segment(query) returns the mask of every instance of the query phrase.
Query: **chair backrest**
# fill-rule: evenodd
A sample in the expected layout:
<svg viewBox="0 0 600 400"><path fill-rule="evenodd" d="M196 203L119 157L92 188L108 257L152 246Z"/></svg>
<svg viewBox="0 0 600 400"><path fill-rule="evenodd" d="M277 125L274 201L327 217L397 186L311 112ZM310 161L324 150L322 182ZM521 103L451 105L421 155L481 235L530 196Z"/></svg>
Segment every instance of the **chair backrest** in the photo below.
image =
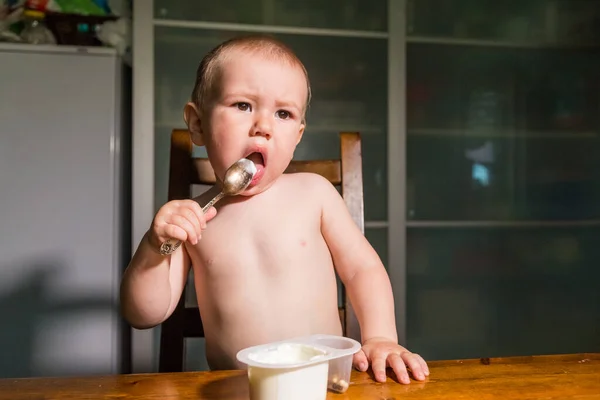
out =
<svg viewBox="0 0 600 400"><path fill-rule="evenodd" d="M285 173L304 172L313 172L321 175L337 186L341 187L342 195L352 217L360 229L364 234L364 218L361 145L360 133L339 133L340 139L340 159L305 161L292 160ZM168 194L168 201L191 198L191 185L215 185L215 174L207 158L193 158L193 146L189 132L185 130L173 130L171 138L170 163ZM169 318L162 324L159 363L159 372L176 372L183 371L184 365L185 338L205 336L198 307L185 307L185 295L182 295L177 307ZM344 335L360 341L360 329L354 312L342 286L343 304L339 309Z"/></svg>

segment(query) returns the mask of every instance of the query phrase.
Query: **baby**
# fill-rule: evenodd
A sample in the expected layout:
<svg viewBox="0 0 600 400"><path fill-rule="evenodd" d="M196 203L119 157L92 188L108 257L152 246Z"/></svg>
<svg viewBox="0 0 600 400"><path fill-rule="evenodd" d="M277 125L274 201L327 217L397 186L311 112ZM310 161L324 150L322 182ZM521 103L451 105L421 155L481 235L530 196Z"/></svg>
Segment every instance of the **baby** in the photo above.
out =
<svg viewBox="0 0 600 400"><path fill-rule="evenodd" d="M303 64L287 46L269 37L249 36L230 40L213 49L203 60L199 68L191 102L184 107L184 117L195 145L204 146L218 180L222 181L227 168L244 156L255 163L257 171L249 187L242 195L224 198L204 215L199 204L205 204L219 191L217 187L194 200L172 200L159 209L125 272L121 286L122 313L134 328L147 328L160 324L170 316L182 295L189 269L193 267L195 288L205 332L207 358L211 369L237 369L236 353L245 347L288 338L320 333L342 335L338 310L335 270L344 284L360 325L362 348L354 357L354 367L365 372L370 364L376 381L386 381L386 367L392 367L400 383L409 383L407 365L416 380L424 380L429 373L426 361L397 343L393 298L390 281L379 257L351 218L343 200L333 185L319 175L306 173L284 174L305 129L305 115L311 94L308 76ZM162 255L159 249L169 238L185 243L170 255Z"/></svg>

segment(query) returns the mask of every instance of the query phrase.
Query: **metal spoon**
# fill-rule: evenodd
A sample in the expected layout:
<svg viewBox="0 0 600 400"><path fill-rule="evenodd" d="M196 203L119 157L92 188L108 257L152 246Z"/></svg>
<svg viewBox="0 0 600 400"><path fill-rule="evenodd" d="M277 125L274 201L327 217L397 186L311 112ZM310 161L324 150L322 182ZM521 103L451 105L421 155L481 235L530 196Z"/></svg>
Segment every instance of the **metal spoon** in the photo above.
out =
<svg viewBox="0 0 600 400"><path fill-rule="evenodd" d="M248 187L257 171L253 162L243 157L227 169L224 179L222 188L219 194L218 194L202 208L203 213L206 213L210 207L211 207L225 196L234 196L244 191ZM160 254L165 255L171 254L180 246L182 242L178 240L176 241L170 239L161 244L160 249Z"/></svg>

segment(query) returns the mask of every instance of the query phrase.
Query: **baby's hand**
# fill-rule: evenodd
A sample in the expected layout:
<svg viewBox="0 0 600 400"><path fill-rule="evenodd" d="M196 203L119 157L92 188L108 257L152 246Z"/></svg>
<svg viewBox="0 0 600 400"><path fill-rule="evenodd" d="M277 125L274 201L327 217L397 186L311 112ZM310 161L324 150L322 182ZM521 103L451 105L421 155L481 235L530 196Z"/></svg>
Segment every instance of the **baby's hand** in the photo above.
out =
<svg viewBox="0 0 600 400"><path fill-rule="evenodd" d="M382 382L386 382L386 367L391 367L396 375L400 383L409 384L410 380L408 375L406 366L408 366L414 378L421 381L427 376L429 376L429 370L426 363L422 357L417 354L412 353L405 348L390 340L385 338L373 338L366 341L359 352L354 355L354 364L355 368L361 371L366 371L370 362L376 380Z"/></svg>
<svg viewBox="0 0 600 400"><path fill-rule="evenodd" d="M199 204L193 200L175 200L167 203L160 208L153 220L148 239L153 247L159 248L162 243L169 239L175 239L183 242L187 241L193 245L197 244L201 237L202 230L206 229L206 222L213 218L216 214L216 209L212 207L204 214Z"/></svg>

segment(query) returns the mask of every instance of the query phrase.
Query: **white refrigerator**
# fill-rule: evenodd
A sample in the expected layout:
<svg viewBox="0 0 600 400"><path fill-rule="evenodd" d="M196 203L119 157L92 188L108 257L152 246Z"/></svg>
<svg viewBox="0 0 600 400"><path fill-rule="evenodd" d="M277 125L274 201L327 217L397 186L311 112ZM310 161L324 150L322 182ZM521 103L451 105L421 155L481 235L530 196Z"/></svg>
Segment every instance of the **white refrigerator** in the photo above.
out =
<svg viewBox="0 0 600 400"><path fill-rule="evenodd" d="M0 378L12 377L111 374L127 371L128 361L128 330L122 322L118 309L118 288L120 276L130 255L130 144L129 71L112 49L0 44Z"/></svg>

